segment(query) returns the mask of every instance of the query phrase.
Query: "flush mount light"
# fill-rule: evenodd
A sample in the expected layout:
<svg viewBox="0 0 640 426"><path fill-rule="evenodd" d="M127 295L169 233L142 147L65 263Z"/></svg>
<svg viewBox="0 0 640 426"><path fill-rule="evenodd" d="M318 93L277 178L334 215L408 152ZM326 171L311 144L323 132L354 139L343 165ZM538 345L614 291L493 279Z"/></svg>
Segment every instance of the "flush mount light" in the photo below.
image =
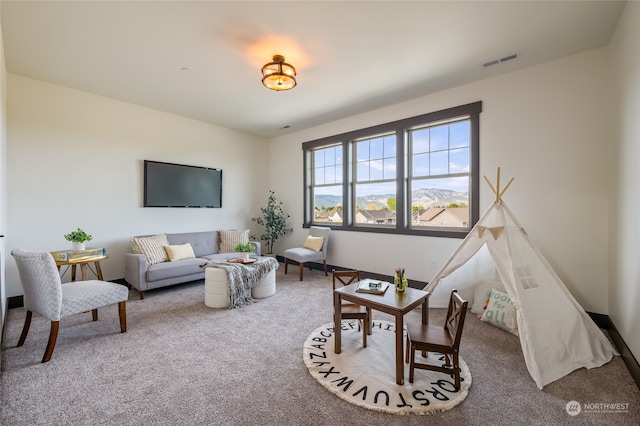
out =
<svg viewBox="0 0 640 426"><path fill-rule="evenodd" d="M273 55L273 62L268 63L262 67L262 76L263 74L262 82L264 86L270 89L278 91L290 90L296 86L296 72L294 67L284 62L285 58L280 55Z"/></svg>

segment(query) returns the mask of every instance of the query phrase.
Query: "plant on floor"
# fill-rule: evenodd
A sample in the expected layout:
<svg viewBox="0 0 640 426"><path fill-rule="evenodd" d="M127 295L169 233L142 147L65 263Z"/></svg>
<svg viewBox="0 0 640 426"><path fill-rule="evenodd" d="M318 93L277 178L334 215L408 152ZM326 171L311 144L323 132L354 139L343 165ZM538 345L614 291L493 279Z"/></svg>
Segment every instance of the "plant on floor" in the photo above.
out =
<svg viewBox="0 0 640 426"><path fill-rule="evenodd" d="M249 253L250 252L255 252L255 250L254 246L250 243L240 243L236 245L235 250L237 252Z"/></svg>
<svg viewBox="0 0 640 426"><path fill-rule="evenodd" d="M68 234L64 235L64 238L68 241L72 242L81 243L92 240L92 236L87 234L87 233L80 228L77 228L77 230L73 231Z"/></svg>
<svg viewBox="0 0 640 426"><path fill-rule="evenodd" d="M274 246L279 238L293 231L293 229L288 227L286 221L290 216L283 210L283 201L277 201L274 191L270 191L267 204L266 206L261 208L261 216L256 218L251 219L264 227L264 233L258 237L260 240L265 242L266 254L272 254Z"/></svg>

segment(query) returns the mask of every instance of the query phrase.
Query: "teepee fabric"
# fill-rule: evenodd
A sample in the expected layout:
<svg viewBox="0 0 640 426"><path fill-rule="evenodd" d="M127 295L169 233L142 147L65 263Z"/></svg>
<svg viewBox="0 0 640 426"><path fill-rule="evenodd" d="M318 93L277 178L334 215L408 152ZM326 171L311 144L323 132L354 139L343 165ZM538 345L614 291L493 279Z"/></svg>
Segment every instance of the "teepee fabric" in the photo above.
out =
<svg viewBox="0 0 640 426"><path fill-rule="evenodd" d="M424 289L432 292L430 307L445 307L451 290L455 287L465 297L473 299L473 288L483 280L499 278L515 308L520 341L527 368L539 389L581 367L590 368L598 367L610 361L617 353L609 341L571 294L545 259L532 243L525 231L507 207L500 201L495 201L440 270Z"/></svg>

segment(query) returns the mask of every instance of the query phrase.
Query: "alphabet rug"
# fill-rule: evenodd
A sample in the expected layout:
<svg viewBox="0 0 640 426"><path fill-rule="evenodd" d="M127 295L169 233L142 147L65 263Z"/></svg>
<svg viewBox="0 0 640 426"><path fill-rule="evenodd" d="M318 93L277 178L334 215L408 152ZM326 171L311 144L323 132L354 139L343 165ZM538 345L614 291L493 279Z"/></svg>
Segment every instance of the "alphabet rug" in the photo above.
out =
<svg viewBox="0 0 640 426"><path fill-rule="evenodd" d="M352 404L372 410L400 414L425 414L448 410L460 404L466 397L472 380L468 365L460 358L459 362L461 371L461 390L455 391L453 375L426 370L414 369L414 383L409 383L409 363L404 364L405 376L404 385L397 385L395 375L395 327L393 322L374 319L372 335L367 336L367 348L362 348L362 331L358 331L358 322L354 320L342 322L342 350L340 354L334 352L333 323L326 324L314 330L305 341L303 351L304 362L312 376L329 391ZM425 360L418 350L416 360L422 363L444 364L444 355L430 352ZM406 336L402 335L406 352Z"/></svg>

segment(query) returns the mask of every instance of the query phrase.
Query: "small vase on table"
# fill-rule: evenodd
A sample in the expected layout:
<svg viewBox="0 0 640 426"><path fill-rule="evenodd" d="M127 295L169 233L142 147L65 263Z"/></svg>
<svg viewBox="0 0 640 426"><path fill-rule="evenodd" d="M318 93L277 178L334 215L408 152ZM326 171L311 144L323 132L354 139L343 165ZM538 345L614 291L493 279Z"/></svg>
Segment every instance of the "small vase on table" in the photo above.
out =
<svg viewBox="0 0 640 426"><path fill-rule="evenodd" d="M408 281L405 276L404 273L404 269L402 268L397 268L396 271L394 278L394 285L397 292L401 292L405 290L406 289L408 285Z"/></svg>
<svg viewBox="0 0 640 426"><path fill-rule="evenodd" d="M78 251L85 250L85 242L72 242L72 250L74 251Z"/></svg>

